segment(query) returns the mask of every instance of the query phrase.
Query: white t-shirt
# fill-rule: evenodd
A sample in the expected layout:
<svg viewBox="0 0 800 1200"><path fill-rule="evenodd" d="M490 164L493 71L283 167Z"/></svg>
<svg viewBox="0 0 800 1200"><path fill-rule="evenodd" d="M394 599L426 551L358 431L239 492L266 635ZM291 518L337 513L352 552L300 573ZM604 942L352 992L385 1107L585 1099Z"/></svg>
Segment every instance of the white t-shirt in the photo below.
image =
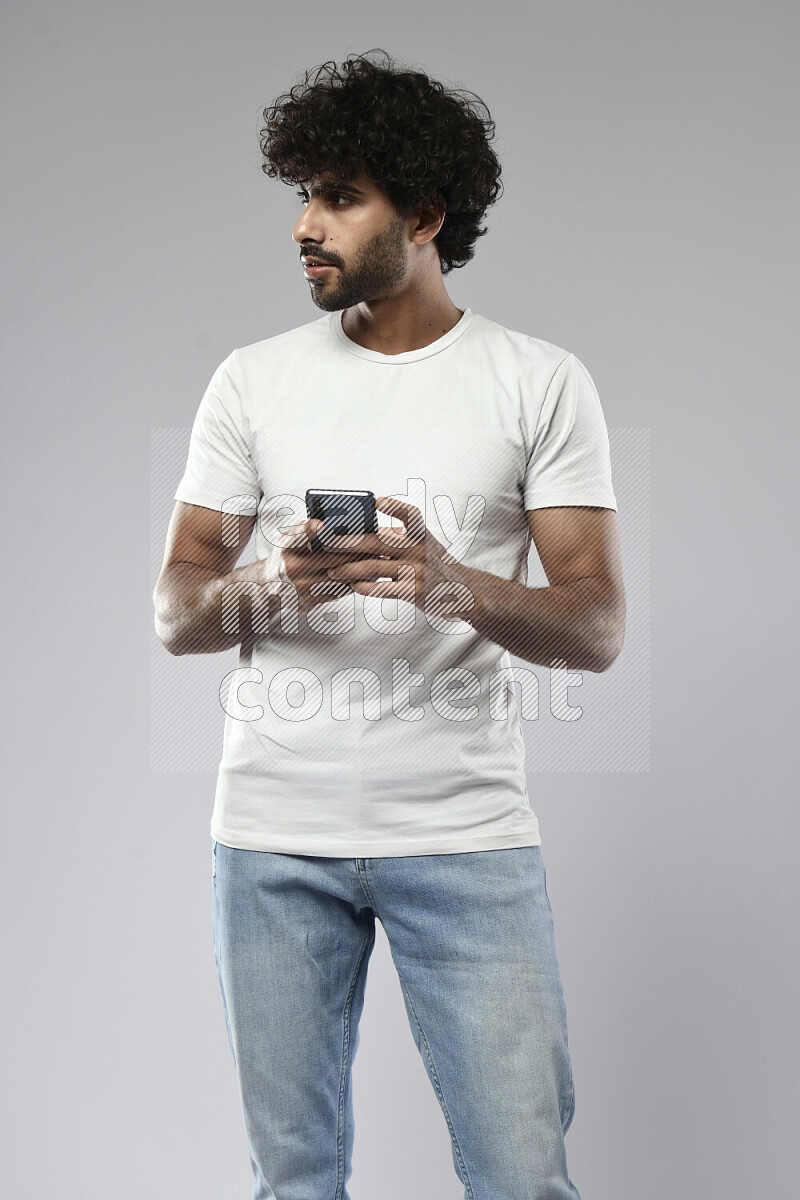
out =
<svg viewBox="0 0 800 1200"><path fill-rule="evenodd" d="M615 507L607 430L596 387L582 362L564 349L466 310L452 330L424 348L390 356L362 347L345 336L340 311L232 352L215 371L194 420L187 466L174 499L226 512L257 512L254 549L285 596L287 585L277 582L278 532L306 519L306 488L363 489L409 501L423 511L427 528L462 564L525 584L531 538L524 510L565 505ZM214 840L243 849L336 857L440 854L539 845L539 826L527 795L519 685L502 682L512 675L509 653L463 621L429 620L413 603L350 593L309 610L275 614L221 694L226 711L223 749L211 825ZM400 526L379 512L379 524Z"/></svg>

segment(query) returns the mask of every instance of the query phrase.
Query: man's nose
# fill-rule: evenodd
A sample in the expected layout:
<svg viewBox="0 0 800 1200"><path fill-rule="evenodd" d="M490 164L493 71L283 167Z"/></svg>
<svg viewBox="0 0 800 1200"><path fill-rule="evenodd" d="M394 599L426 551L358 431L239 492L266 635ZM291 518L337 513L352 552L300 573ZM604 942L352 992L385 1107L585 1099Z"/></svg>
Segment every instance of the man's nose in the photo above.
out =
<svg viewBox="0 0 800 1200"><path fill-rule="evenodd" d="M292 238L299 244L309 239L316 244L322 244L325 236L320 217L318 208L310 201L302 211L292 231Z"/></svg>

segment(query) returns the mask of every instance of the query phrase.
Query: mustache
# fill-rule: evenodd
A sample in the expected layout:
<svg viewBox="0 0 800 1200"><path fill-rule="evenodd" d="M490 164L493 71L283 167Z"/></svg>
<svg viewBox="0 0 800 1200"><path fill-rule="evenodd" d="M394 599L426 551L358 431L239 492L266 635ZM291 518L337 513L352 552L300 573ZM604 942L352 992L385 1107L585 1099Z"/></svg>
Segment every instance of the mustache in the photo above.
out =
<svg viewBox="0 0 800 1200"><path fill-rule="evenodd" d="M324 256L309 249L303 249L301 252L301 259L313 259L321 263L328 265L338 265Z"/></svg>

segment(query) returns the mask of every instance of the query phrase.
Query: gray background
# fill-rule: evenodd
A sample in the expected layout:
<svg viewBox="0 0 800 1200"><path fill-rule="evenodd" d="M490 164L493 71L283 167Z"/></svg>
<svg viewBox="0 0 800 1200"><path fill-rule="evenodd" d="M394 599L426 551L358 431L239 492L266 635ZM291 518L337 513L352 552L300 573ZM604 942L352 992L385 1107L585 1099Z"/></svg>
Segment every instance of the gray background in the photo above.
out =
<svg viewBox="0 0 800 1200"><path fill-rule="evenodd" d="M304 67L378 46L484 97L496 119L506 187L472 263L446 280L454 302L573 350L591 369L610 428L649 430L652 468L652 748L649 771L532 772L569 1019L578 1108L567 1139L570 1173L585 1200L747 1200L791 1191L797 1119L796 814L789 793L797 759L791 664L797 657L794 474L797 437L797 130L797 9L789 4L615 4L397 6L384 16L358 4L75 3L4 6L3 53L5 636L3 860L3 1193L26 1198L168 1200L250 1196L251 1177L210 941L210 821L214 775L150 770L150 430L188 427L213 369L231 349L316 318L290 234L297 209L293 192L261 174L257 139L262 107L294 83ZM410 1033L380 928L355 1066L356 1140L352 1200L459 1200L446 1126Z"/></svg>

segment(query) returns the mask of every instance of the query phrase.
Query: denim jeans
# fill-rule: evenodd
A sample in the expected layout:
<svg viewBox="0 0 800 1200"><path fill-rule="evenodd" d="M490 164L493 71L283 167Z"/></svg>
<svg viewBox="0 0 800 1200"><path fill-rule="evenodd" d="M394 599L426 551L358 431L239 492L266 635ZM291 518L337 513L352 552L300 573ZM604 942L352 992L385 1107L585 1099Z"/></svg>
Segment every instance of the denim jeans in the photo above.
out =
<svg viewBox="0 0 800 1200"><path fill-rule="evenodd" d="M359 858L315 857L238 849L212 842L212 906L214 951L255 1181L253 1200L347 1200L354 1132L351 1074L377 917L384 927L399 978L411 1029L447 1124L455 1168L468 1200L581 1200L567 1172L564 1138L574 1113L574 1094L565 1009L540 846L454 854Z"/></svg>

